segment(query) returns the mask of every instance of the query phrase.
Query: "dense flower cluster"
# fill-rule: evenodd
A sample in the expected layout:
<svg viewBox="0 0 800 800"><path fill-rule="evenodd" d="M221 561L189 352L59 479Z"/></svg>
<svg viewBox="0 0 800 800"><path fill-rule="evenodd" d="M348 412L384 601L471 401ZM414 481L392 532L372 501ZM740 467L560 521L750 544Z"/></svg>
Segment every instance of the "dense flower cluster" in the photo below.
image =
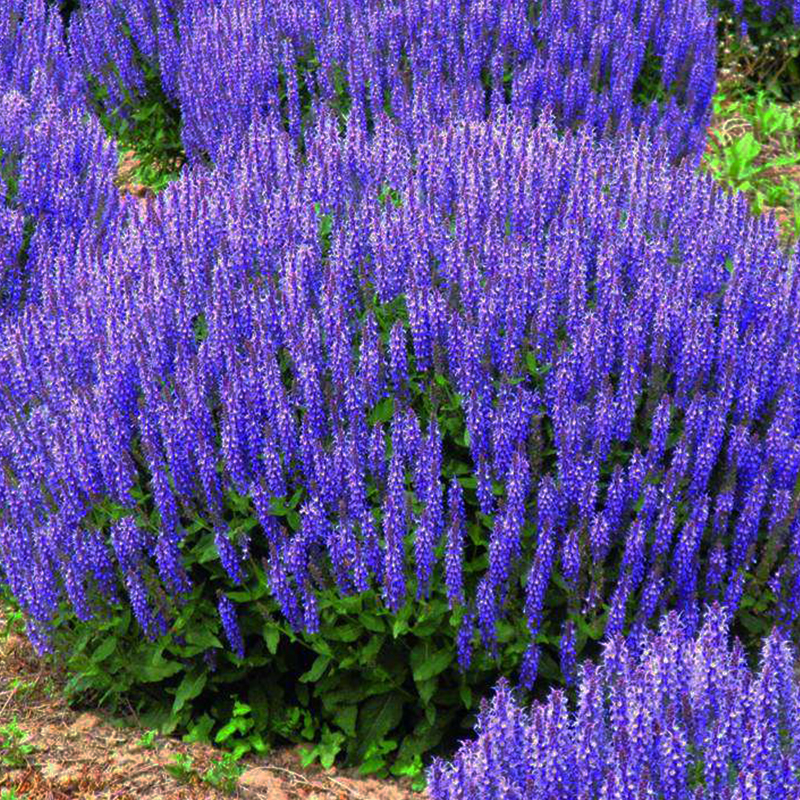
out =
<svg viewBox="0 0 800 800"><path fill-rule="evenodd" d="M249 0L184 0L132 0L121 5L113 0L85 0L70 29L70 45L83 72L106 87L110 108L120 108L124 89L135 95L144 91L144 63L158 68L166 93L182 111L184 147L191 162L210 156L216 163L224 134L244 135L256 111L286 125L294 140L299 139L305 111L325 105L348 110L350 122L371 130L375 118L388 113L402 128L412 149L429 128L453 117L478 121L507 105L521 118L537 119L546 106L554 109L560 126L571 127L584 123L601 135L643 124L669 136L671 156L701 153L715 81L716 21L705 0L610 0L588 3L554 0L535 5L523 0L496 3L414 0L362 4L351 0Z"/></svg>
<svg viewBox="0 0 800 800"><path fill-rule="evenodd" d="M596 143L588 132L559 138L551 117L536 126L504 118L433 127L412 158L397 127L379 120L369 139L357 123L340 138L334 114L325 114L309 141L307 162L300 162L290 135L269 120L256 120L243 143L229 138L223 148L228 169L196 168L137 213L118 213L116 234L104 250L87 244L62 253L59 269L44 275L39 299L0 335L0 561L7 581L33 622L32 635L46 647L46 626L63 591L80 614L91 613L88 591L115 594L119 566L138 619L152 636L164 629L169 611L161 585L171 596L189 586L179 548L186 520L201 516L213 533L222 566L237 583L244 577L246 544L227 530L225 499L231 491L250 498L261 520L271 588L292 626L314 631L318 626L316 591L329 577L344 593L380 586L393 610L408 602L411 578L424 596L434 570L441 568L453 605L468 600L467 626L472 626L490 651L498 619L509 606L523 607L533 643L546 612L543 597L556 569L570 588L572 610L610 602L611 633L622 630L630 600L640 598L633 639L666 603L676 603L691 628L702 598L720 598L735 613L749 575L772 568L783 620L796 618L800 517L793 492L800 471L800 273L781 255L772 220L749 217L744 200L729 198L689 166L673 167L643 136ZM117 522L109 546L104 532L86 525L87 513L103 499L132 512L143 470L157 513L157 527L143 531L127 518ZM464 587L464 494L494 522L484 533L489 561L476 586ZM300 526L289 534L271 513L275 501L301 491ZM563 664L571 672L576 630L568 620L563 635ZM531 643L522 678L533 682L538 654ZM472 627L460 639L462 664L468 663ZM466 459L470 469L456 472L454 456ZM467 427L463 444L447 432Z"/></svg>
<svg viewBox="0 0 800 800"><path fill-rule="evenodd" d="M610 641L599 664L582 665L576 709L571 709L563 692L554 690L547 701L525 710L517 704L506 680L501 680L490 703L484 705L476 726L477 740L464 743L450 764L435 760L428 774L431 800L459 800L479 797L488 800L593 800L603 798L657 798L665 800L787 800L800 794L800 691L794 672L795 653L786 639L775 633L764 642L759 671L750 671L740 646L729 647L725 613L713 608L697 638L688 636L677 615L664 618L659 635L648 636L638 659L620 638Z"/></svg>
<svg viewBox="0 0 800 800"><path fill-rule="evenodd" d="M65 35L59 13L44 0L15 0L5 9L0 22L0 157L2 164L0 223L0 317L19 314L26 303L41 299L43 272L67 268L63 250L76 247L79 239L101 247L100 239L108 233L120 202L113 181L117 164L116 149L106 138L97 120L88 116L80 86L64 44Z"/></svg>

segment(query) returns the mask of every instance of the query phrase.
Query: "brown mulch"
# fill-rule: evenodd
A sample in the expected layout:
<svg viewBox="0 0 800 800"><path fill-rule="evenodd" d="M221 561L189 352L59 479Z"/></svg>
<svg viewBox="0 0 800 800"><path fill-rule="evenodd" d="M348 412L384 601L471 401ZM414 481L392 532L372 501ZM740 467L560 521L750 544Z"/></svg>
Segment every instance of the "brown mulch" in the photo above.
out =
<svg viewBox="0 0 800 800"><path fill-rule="evenodd" d="M4 609L0 602L0 728L14 721L29 737L24 743L36 748L25 759L25 765L16 769L0 766L0 790L15 790L20 800L214 800L231 797L246 800L422 800L423 795L411 791L408 779L378 779L359 776L356 770L302 766L298 747L277 749L264 756L245 757L239 762L245 769L234 794L225 794L198 778L221 756L221 751L205 744L188 744L174 738L158 735L149 749L140 742L144 729L136 725L134 718L116 719L98 709L75 709L68 707L62 691L68 676L36 656L26 638L16 633L4 638ZM196 775L186 784L166 770L178 753L192 758Z"/></svg>

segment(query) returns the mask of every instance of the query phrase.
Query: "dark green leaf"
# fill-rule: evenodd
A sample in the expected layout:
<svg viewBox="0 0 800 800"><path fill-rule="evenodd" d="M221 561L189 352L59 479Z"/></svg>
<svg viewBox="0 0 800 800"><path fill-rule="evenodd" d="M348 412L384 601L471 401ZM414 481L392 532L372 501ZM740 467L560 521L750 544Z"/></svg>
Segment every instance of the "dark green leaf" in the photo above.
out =
<svg viewBox="0 0 800 800"><path fill-rule="evenodd" d="M333 722L343 730L347 736L356 737L356 724L358 712L358 706L354 704L340 707L335 713L333 717Z"/></svg>
<svg viewBox="0 0 800 800"><path fill-rule="evenodd" d="M186 673L177 689L172 709L174 713L178 713L184 706L186 702L198 696L204 688L207 681L207 672L198 670Z"/></svg>
<svg viewBox="0 0 800 800"><path fill-rule="evenodd" d="M264 628L263 634L268 650L272 655L276 655L280 637L280 630L275 625L267 623Z"/></svg>
<svg viewBox="0 0 800 800"><path fill-rule="evenodd" d="M364 628L356 623L351 623L342 624L325 632L326 638L335 641L348 642L352 642L358 639Z"/></svg>
<svg viewBox="0 0 800 800"><path fill-rule="evenodd" d="M410 657L410 661L412 672L415 682L420 683L427 681L443 672L454 661L454 652L449 649L444 649L434 652L431 643L426 641L413 648Z"/></svg>
<svg viewBox="0 0 800 800"><path fill-rule="evenodd" d="M298 680L302 683L315 682L322 676L330 663L331 659L327 656L320 655L316 659L312 666L307 672L300 676Z"/></svg>
<svg viewBox="0 0 800 800"><path fill-rule="evenodd" d="M409 630L409 622L413 608L413 604L407 601L397 614L393 624L392 630L394 638L397 638Z"/></svg>
<svg viewBox="0 0 800 800"><path fill-rule="evenodd" d="M117 649L118 641L116 637L110 636L94 651L91 658L92 662L98 664L106 659Z"/></svg>
<svg viewBox="0 0 800 800"><path fill-rule="evenodd" d="M420 697L425 705L429 705L431 699L435 693L438 685L438 678L434 677L417 683L417 687Z"/></svg>
<svg viewBox="0 0 800 800"><path fill-rule="evenodd" d="M363 703L359 711L359 752L362 757L369 745L381 740L392 730L396 727L402 717L402 701L400 696L394 691L371 698Z"/></svg>

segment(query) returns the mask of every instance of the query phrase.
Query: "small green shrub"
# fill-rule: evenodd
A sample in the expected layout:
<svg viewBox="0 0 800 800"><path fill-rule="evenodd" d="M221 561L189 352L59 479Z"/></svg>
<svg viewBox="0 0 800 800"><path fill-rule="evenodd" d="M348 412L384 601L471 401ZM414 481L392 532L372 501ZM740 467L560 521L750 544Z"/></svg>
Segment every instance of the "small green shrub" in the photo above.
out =
<svg viewBox="0 0 800 800"><path fill-rule="evenodd" d="M26 740L30 737L17 725L16 717L10 722L0 727L0 766L13 769L23 767L28 763L28 758L37 748Z"/></svg>

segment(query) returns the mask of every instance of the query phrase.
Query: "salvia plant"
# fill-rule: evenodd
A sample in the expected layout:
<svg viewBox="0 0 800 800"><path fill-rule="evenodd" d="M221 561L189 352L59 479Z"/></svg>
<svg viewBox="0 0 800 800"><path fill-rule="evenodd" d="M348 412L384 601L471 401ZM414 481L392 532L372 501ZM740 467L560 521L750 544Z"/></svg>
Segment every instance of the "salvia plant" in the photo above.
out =
<svg viewBox="0 0 800 800"><path fill-rule="evenodd" d="M272 592L292 627L314 633L318 625L316 590L333 582L344 594L381 586L386 607L398 613L413 592L424 598L434 571L441 570L452 606L465 608L460 660L466 667L474 637L493 653L498 620L511 609L525 617L531 639L521 672L527 686L536 675L546 589L555 580L570 597L562 635L562 669L573 674L576 627L590 620L614 634L630 627L634 643L664 604L677 605L691 627L701 599L720 598L734 615L749 586L769 589L773 616L789 626L798 613L798 473L798 273L779 250L774 219L752 219L742 198L731 199L689 166L675 167L642 137L596 144L587 132L559 138L552 123L533 127L507 119L434 128L412 162L400 132L387 122L369 141L357 124L341 139L332 113L310 142L308 164L299 164L290 135L268 121L256 123L229 171L195 169L127 221L108 251L81 245L61 256L63 268L43 274L42 298L6 327L0 366L4 390L2 562L6 580L29 616L31 636L43 650L60 598L68 597L80 618L92 617L96 595L114 599L123 585L142 628L152 637L167 631L174 605L189 588L179 547L189 520L203 519L232 585L245 579L248 559L266 559ZM257 536L230 530L224 498L233 491L261 522ZM143 485L152 491L155 516L140 524L136 493ZM232 648L242 651L233 607L219 606ZM465 548L485 558L483 573L464 575ZM111 503L111 528L93 525L93 510ZM283 516L291 498L299 513Z"/></svg>
<svg viewBox="0 0 800 800"><path fill-rule="evenodd" d="M387 112L403 130L413 146L427 128L453 116L478 121L508 105L520 118L536 120L546 106L552 108L563 128L585 125L602 135L642 124L669 134L671 156L700 155L715 82L716 18L705 1L611 0L594 4L554 0L532 4L524 0L488 4L465 0L458 2L355 3L350 0L306 0L302 2L137 0L123 4L108 0L85 0L70 26L70 46L85 80L103 86L107 108L125 113L127 97L143 96L148 68L159 73L165 95L180 111L185 152L192 163L219 157L218 149L227 134L243 135L257 112L283 124L297 142L317 105L336 109L342 117L371 131L375 118Z"/></svg>
<svg viewBox="0 0 800 800"><path fill-rule="evenodd" d="M4 245L0 265L0 318L19 315L29 301L41 299L41 271L63 263L62 248L69 248L80 235L98 247L116 216L119 199L113 184L117 162L116 151L95 118L89 115L64 42L65 33L59 12L41 0L10 3L0 19L0 191L3 201L0 211L0 236Z"/></svg>
<svg viewBox="0 0 800 800"><path fill-rule="evenodd" d="M730 197L695 170L714 86L715 16L704 1L378 3L85 0L65 28L57 6L41 0L15 0L0 21L0 580L23 610L29 637L41 654L51 649L62 609L99 628L122 602L150 641L169 636L196 589L188 562L217 565L215 585L207 587L232 657L245 665L260 605L245 588L263 577L287 627L312 638L322 629L321 598L375 596L396 620L436 594L453 614L458 665L468 671L476 650L500 659L504 626L526 635L516 666L521 687L532 688L547 646L557 645L564 682L573 686L586 637L611 641L600 668L584 667L578 692L595 691L589 736L565 773L553 760L532 765L552 796L570 791L589 751L587 792L622 797L636 781L644 796L679 798L689 790L769 797L774 785L794 792L788 694L759 688L783 709L762 718L745 688L739 701L694 683L681 695L695 647L728 664L744 688L768 678L750 678L722 644L727 627L777 624L786 636L795 631L800 600L800 270L779 246L774 218L752 218L742 197ZM179 124L188 162L177 181L146 203L120 202L113 184L118 155L92 111L143 128L156 86ZM557 694L538 721L506 710L553 752L573 723ZM205 685L195 666L174 696L178 711ZM765 664L788 658L783 638L767 639ZM216 634L184 631L209 643L208 668L215 664ZM677 610L659 638L649 632L664 610ZM335 755L341 733L328 730L322 745ZM701 632L701 607L717 602L712 620ZM319 680L330 662L315 661L307 680ZM659 661L662 647L684 662ZM377 736L374 751L393 747Z"/></svg>
<svg viewBox="0 0 800 800"><path fill-rule="evenodd" d="M481 797L490 800L588 800L623 797L680 800L742 800L749 798L784 800L800 793L800 688L794 673L795 652L786 638L775 632L764 641L758 670L750 671L740 644L729 645L725 612L715 607L695 639L688 634L677 615L670 614L662 621L659 634L648 636L638 657L619 638L609 641L599 664L582 664L576 704L572 705L562 691L553 691L547 701L525 709L518 704L508 682L503 678L479 715L475 741L465 742L450 763L436 760L428 773L431 800L458 800Z"/></svg>

